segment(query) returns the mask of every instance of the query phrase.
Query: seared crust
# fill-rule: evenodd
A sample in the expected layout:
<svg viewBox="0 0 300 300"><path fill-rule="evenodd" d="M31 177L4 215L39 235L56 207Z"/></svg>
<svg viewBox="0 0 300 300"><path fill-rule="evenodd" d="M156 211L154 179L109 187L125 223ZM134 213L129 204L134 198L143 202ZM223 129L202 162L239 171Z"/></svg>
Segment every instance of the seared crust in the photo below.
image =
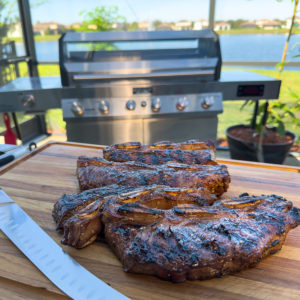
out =
<svg viewBox="0 0 300 300"><path fill-rule="evenodd" d="M61 242L66 245L72 246L76 248L81 248L85 247L95 241L97 237L100 233L102 229L101 216L101 210L103 201L97 199L97 201L90 203L82 209L77 212L64 222L63 226L64 234L63 238Z"/></svg>
<svg viewBox="0 0 300 300"><path fill-rule="evenodd" d="M152 208L143 203L123 203L122 199L112 199L105 202L102 219L105 227L105 238L123 264L125 271L139 273L155 275L161 278L177 282L181 282L186 280L207 279L233 273L257 264L262 258L279 250L284 242L287 232L300 223L299 210L284 198L275 195L263 196L249 196L245 194L238 198L219 201L210 207L200 207L194 204L180 204L170 209Z"/></svg>
<svg viewBox="0 0 300 300"><path fill-rule="evenodd" d="M64 229L63 243L78 248L86 247L100 236L104 237L123 264L125 271L153 275L175 282L181 282L186 280L207 279L233 273L257 264L262 258L279 250L282 245L289 230L300 224L299 209L295 208L292 203L279 196L273 195L250 196L245 194L233 199L217 200L220 195L227 191L230 181L230 177L226 166L216 164L214 157L215 149L213 143L191 140L184 143L161 142L151 145L142 145L138 143L130 143L114 145L105 149L104 154L109 161L101 158L79 157L77 163L77 173L80 189L85 191L79 194L63 195L54 206L53 215L58 229Z"/></svg>
<svg viewBox="0 0 300 300"><path fill-rule="evenodd" d="M191 140L181 143L173 143L165 141L149 145L143 145L138 142L125 143L121 144L117 144L104 148L103 153L104 158L110 161L122 162L133 161L155 165L164 164L171 161L188 164L207 164L216 165L215 151L215 147L212 141Z"/></svg>
<svg viewBox="0 0 300 300"><path fill-rule="evenodd" d="M109 186L87 190L81 193L69 194L64 194L55 204L52 213L52 215L56 223L58 229L63 229L63 223L68 219L69 219L76 213L80 210L85 207L89 204L98 200L103 200L104 197L121 193L125 193L130 191L134 189L133 187L120 186L116 185L109 185Z"/></svg>
<svg viewBox="0 0 300 300"><path fill-rule="evenodd" d="M164 186L150 186L137 188L113 185L108 187L99 188L87 191L77 194L66 194L58 200L53 209L53 216L57 224L57 229L63 229L64 233L62 243L77 248L81 248L85 247L94 241L102 230L101 220L102 204L108 199L121 199L125 203L133 203L138 199L140 203L147 203L148 207L161 207L166 209L172 207L177 204L184 203L196 204L200 206L205 205L211 205L217 198L204 188L195 189L181 188L172 188ZM110 195L114 197L103 198Z"/></svg>
<svg viewBox="0 0 300 300"><path fill-rule="evenodd" d="M129 162L124 163L110 162L100 158L79 157L77 163L77 173L80 189L83 190L114 184L132 186L144 186L158 184L174 187L187 187L196 188L203 187L209 190L210 192L219 196L227 191L230 181L230 177L226 165L188 165L176 163L171 163L158 166L149 165L141 163Z"/></svg>
<svg viewBox="0 0 300 300"><path fill-rule="evenodd" d="M179 143L173 143L169 141L159 141L159 142L148 145L144 145L139 142L131 142L116 144L109 146L104 149L106 153L107 153L112 150L141 150L139 151L159 149L162 150L170 149L193 150L198 150L209 149L213 151L216 151L215 146L213 141L211 140L204 140L192 139Z"/></svg>

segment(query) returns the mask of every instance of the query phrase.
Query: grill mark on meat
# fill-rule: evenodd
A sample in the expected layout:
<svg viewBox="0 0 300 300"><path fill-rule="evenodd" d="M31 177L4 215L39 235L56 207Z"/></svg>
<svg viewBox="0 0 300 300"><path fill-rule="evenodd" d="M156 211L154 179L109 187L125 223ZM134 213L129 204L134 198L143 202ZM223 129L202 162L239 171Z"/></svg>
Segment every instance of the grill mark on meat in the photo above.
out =
<svg viewBox="0 0 300 300"><path fill-rule="evenodd" d="M92 190L87 190L81 193L71 194L64 194L55 204L52 213L52 215L56 223L58 229L62 229L65 221L75 215L78 211L82 209L91 203L98 200L102 200L106 197L112 195L124 193L129 192L135 189L134 187L121 186L115 185L106 186L106 187L91 189Z"/></svg>
<svg viewBox="0 0 300 300"><path fill-rule="evenodd" d="M157 166L153 166L138 164L132 162L128 163L109 162L100 158L79 157L78 160L77 174L81 190L105 186L113 184L133 186L139 186L156 184L160 184L175 187L206 187L210 192L219 196L228 190L230 178L226 165L220 165L213 166L205 165L194 165L192 168L188 165L174 163Z"/></svg>
<svg viewBox="0 0 300 300"><path fill-rule="evenodd" d="M191 140L184 143L173 143L165 141L150 145L143 145L139 143L129 143L114 145L103 150L104 154L110 161L100 158L79 157L77 164L77 174L81 190L95 188L101 190L111 184L125 191L117 193L100 192L102 196L90 194L86 191L77 195L64 195L65 199L53 211L53 217L57 223L61 222L58 228L64 228L64 236L62 243L78 248L84 247L91 243L101 234L109 244L123 264L125 271L155 275L174 282L181 282L185 280L206 279L233 273L256 264L264 257L280 250L289 230L300 223L299 209L295 208L291 202L279 196L273 195L250 196L247 192L235 198L216 201L216 197L227 191L230 180L227 168L215 162L215 149L213 143ZM127 186L131 186L131 190L126 190ZM168 186L156 186L162 184Z"/></svg>
<svg viewBox="0 0 300 300"><path fill-rule="evenodd" d="M106 187L89 190L76 194L66 194L61 197L54 206L52 214L57 225L57 229L63 229L64 235L62 243L78 248L82 248L93 242L101 231L102 226L100 221L102 210L102 206L105 201L109 202L111 197L117 197L125 204L118 207L118 213L125 216L127 220L139 214L141 221L145 220L145 224L153 223L155 220L160 218L164 213L163 209L175 206L179 203L193 203L199 205L211 205L217 198L204 188L195 189L179 188L173 188L155 185L137 188L124 186L112 185ZM153 215L153 218L148 218L149 215ZM136 203L137 200L142 203Z"/></svg>
<svg viewBox="0 0 300 300"><path fill-rule="evenodd" d="M131 272L150 274L169 280L179 282L189 279L207 279L233 273L258 263L262 258L279 250L284 242L287 232L292 228L296 227L300 222L299 210L291 206L284 198L273 195L265 196L248 196L218 201L210 207L201 207L202 212L207 210L208 214L200 214L190 217L186 214L182 214L185 208L180 208L181 214L176 214L177 206L165 212L164 217L152 223L147 225L136 223L137 228L126 233L126 237L123 237L122 232L126 226L126 220L121 218L109 218L118 205L118 200L112 205L104 204L103 219L105 226L105 237L123 264L126 271ZM235 206L227 207L227 203L237 202ZM208 217L212 213L217 213L219 217ZM200 211L195 205L188 208ZM130 227L135 223L131 220ZM120 226L122 230L118 230Z"/></svg>
<svg viewBox="0 0 300 300"><path fill-rule="evenodd" d="M148 164L155 165L166 163L171 161L188 164L205 164L216 165L215 154L210 150L191 150L193 151L176 149L158 150L149 150L141 152L128 150L114 150L109 153L104 151L104 158L110 161L121 162L134 161Z"/></svg>
<svg viewBox="0 0 300 300"><path fill-rule="evenodd" d="M159 186L149 186L106 197L102 201L98 200L89 204L77 212L65 222L65 234L63 243L77 247L83 247L94 241L103 227L106 240L124 265L124 271L156 275L161 278L179 282L189 279L207 279L233 273L256 264L264 257L276 252L281 248L287 233L290 229L296 227L300 222L299 210L292 206L291 202L279 196L274 195L250 196L246 194L239 197L217 201L205 189L200 189L197 194L196 190L174 188ZM200 206L204 198L206 205L212 204L212 206Z"/></svg>
<svg viewBox="0 0 300 300"><path fill-rule="evenodd" d="M104 158L110 161L120 162L133 161L156 165L174 161L181 163L192 164L207 164L216 165L215 154L215 147L212 141L189 140L189 141L182 143L173 143L166 141L150 145L143 145L139 143L128 143L112 145L103 149L103 154Z"/></svg>

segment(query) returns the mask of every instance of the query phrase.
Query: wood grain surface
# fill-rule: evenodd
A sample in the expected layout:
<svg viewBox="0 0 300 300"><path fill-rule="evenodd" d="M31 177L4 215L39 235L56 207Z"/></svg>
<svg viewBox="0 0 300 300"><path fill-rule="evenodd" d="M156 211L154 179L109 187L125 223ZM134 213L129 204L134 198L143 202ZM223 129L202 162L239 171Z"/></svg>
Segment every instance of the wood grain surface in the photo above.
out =
<svg viewBox="0 0 300 300"><path fill-rule="evenodd" d="M188 281L184 283L175 284L158 279L154 277L123 272L121 264L105 243L97 242L82 250L77 250L66 246L62 246L72 257L98 277L131 299L291 299L300 299L300 226L290 232L281 251L263 260L255 267L230 276L204 281ZM75 173L76 167L76 160L79 155L98 156L102 154L99 147L78 144L58 143L52 143L0 170L0 185L7 194L16 202L60 245L61 235L55 231L55 224L51 215L52 208L57 199L64 193L75 193L78 189ZM0 299L65 299L68 298L50 282L7 238L4 234L0 231ZM296 206L300 207L300 172L298 168L276 166L252 163L245 163L228 160L220 161L228 165L232 180L229 190L223 197L236 196L244 192L252 194L279 194L294 202Z"/></svg>

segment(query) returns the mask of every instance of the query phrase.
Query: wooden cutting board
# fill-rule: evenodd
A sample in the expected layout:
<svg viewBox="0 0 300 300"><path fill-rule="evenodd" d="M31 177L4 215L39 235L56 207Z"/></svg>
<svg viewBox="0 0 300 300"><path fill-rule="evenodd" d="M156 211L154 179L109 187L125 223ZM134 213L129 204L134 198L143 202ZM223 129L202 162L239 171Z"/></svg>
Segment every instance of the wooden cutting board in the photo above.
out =
<svg viewBox="0 0 300 300"><path fill-rule="evenodd" d="M224 278L201 281L190 281L183 283L175 284L161 280L151 276L124 273L121 264L106 244L98 242L82 250L77 250L66 246L62 247L82 265L111 286L132 299L286 299L300 299L300 226L290 232L281 251L276 254L265 259L255 267ZM62 236L55 231L55 224L51 215L52 208L57 199L64 193L75 193L78 189L75 173L77 156L82 155L101 156L101 147L69 143L50 143L0 170L0 187L15 201L59 244ZM63 293L54 286L43 274L39 272L25 256L0 232L0 299L66 299ZM219 160L228 165L232 180L229 190L224 197L236 196L245 192L252 194L279 194L294 202L296 206L300 207L300 168L251 163L228 160Z"/></svg>

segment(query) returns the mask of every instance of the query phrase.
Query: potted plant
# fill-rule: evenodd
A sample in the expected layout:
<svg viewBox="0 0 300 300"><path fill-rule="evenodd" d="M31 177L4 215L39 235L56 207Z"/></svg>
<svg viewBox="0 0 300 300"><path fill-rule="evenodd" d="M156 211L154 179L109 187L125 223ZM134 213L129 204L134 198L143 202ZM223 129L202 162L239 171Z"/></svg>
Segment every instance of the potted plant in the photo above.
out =
<svg viewBox="0 0 300 300"><path fill-rule="evenodd" d="M297 117L297 112L300 112L300 97L290 89L290 95L295 100L289 104L278 101L264 102L255 101L255 106L253 116L249 125L238 125L227 128L226 133L232 159L256 161L282 164L288 153L296 139L296 135L290 131L286 131L285 126L287 122L293 123L297 126L300 126L300 121ZM285 62L287 51L293 28L299 0L292 0L294 7L292 20L281 61L277 66L282 73ZM246 101L245 104L250 103L254 101Z"/></svg>
<svg viewBox="0 0 300 300"><path fill-rule="evenodd" d="M300 121L295 113L300 112L300 97L291 91L291 95L296 99L292 104L283 103L279 101L270 102L266 101L262 103L255 101L255 106L253 115L249 125L237 125L227 128L226 133L231 155L231 158L235 159L282 164L289 152L289 151L296 139L296 135L290 131L286 131L285 127L285 123L291 123L300 126ZM248 104L250 100L245 103Z"/></svg>

